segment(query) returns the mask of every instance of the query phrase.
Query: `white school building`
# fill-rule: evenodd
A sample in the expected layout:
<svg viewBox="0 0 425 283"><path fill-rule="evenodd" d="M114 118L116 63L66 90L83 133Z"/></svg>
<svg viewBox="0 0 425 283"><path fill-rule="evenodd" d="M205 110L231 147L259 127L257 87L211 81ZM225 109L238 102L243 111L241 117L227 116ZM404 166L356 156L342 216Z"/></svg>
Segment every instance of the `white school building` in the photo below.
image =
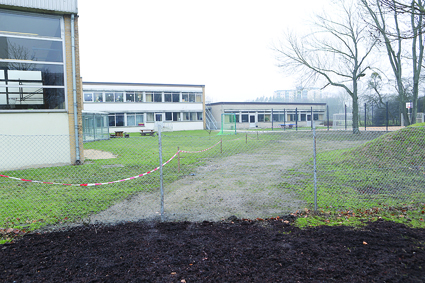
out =
<svg viewBox="0 0 425 283"><path fill-rule="evenodd" d="M155 122L163 122L165 129L169 131L192 130L201 130L205 128L205 85L170 84L128 83L100 82L83 82L83 96L84 110L87 112L102 112L107 113L110 133L121 131L128 133L135 132L142 130L155 130Z"/></svg>

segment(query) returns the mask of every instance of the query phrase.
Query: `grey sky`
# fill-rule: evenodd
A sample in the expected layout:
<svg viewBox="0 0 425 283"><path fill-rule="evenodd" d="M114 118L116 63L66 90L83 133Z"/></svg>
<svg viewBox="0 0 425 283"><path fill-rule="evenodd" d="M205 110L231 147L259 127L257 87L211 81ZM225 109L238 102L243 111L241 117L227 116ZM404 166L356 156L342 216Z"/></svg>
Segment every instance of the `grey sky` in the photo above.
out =
<svg viewBox="0 0 425 283"><path fill-rule="evenodd" d="M79 15L81 74L84 81L130 82L149 83L206 84L206 95L216 101L243 101L262 96L271 96L274 90L295 88L292 80L284 76L275 65L274 55L270 48L272 42L278 40L288 28L295 29L308 28L307 23L312 11L320 9L325 0L267 0L261 1L239 0L216 0L212 1L198 0L123 0L119 1L103 0L81 0L79 4Z"/></svg>

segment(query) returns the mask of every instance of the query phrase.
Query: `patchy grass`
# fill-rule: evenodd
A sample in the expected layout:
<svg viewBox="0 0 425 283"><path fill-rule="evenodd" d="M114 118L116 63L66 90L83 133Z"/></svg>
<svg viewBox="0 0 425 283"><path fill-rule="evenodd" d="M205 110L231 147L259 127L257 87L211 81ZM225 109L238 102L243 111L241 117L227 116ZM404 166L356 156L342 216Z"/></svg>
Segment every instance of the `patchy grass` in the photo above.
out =
<svg viewBox="0 0 425 283"><path fill-rule="evenodd" d="M360 145L345 149L326 151L319 151L317 155L317 203L320 211L331 211L326 216L320 215L312 215L298 221L300 226L319 225L325 223L331 224L358 225L360 216L368 216L361 221L372 221L380 218L400 222L417 227L423 227L423 202L425 198L425 128L419 127L408 127L395 132L388 133ZM313 207L314 185L311 174L304 174L296 171L288 177L285 186L290 188L296 192ZM368 211L378 208L371 218L368 214L356 213L354 217L343 217L336 211L350 212L361 211ZM317 141L318 146L327 139L331 141L333 136L329 136ZM313 167L312 161L303 167ZM345 133L336 139L340 141Z"/></svg>

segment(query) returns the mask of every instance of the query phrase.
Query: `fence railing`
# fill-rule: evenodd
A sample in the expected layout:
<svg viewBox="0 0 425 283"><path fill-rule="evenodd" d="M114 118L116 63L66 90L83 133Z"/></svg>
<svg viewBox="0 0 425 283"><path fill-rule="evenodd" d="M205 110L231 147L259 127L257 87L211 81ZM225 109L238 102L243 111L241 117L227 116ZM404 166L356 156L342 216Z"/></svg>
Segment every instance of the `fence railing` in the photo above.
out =
<svg viewBox="0 0 425 283"><path fill-rule="evenodd" d="M325 130L305 131L288 130L284 131L249 131L232 135L218 135L214 132L204 131L188 136L178 132L162 133L161 138L133 136L92 142L84 144L84 161L82 165L70 165L69 136L12 136L0 135L0 151L2 158L0 177L0 228L14 228L23 230L52 229L90 223L105 224L146 219L161 219L167 221L217 221L233 215L239 218L265 218L288 214L305 208L310 209L346 210L382 206L408 206L425 202L425 127L407 127L394 132L376 131L362 131L355 134L351 131L329 131Z"/></svg>

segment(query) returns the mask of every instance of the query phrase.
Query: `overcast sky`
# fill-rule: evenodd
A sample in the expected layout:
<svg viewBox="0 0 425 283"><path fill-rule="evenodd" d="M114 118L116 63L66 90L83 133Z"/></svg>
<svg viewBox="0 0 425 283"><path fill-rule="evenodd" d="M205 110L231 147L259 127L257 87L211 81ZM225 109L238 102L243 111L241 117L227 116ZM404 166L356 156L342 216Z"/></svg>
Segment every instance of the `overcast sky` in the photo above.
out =
<svg viewBox="0 0 425 283"><path fill-rule="evenodd" d="M272 43L278 41L287 29L308 29L308 21L314 11L320 10L325 0L255 0L122 0L118 1L104 0L79 0L79 18L81 74L84 81L178 84L189 84L206 85L206 95L214 101L244 101L263 96L271 96L275 90L296 88L292 80L283 75L277 67L271 47Z"/></svg>

